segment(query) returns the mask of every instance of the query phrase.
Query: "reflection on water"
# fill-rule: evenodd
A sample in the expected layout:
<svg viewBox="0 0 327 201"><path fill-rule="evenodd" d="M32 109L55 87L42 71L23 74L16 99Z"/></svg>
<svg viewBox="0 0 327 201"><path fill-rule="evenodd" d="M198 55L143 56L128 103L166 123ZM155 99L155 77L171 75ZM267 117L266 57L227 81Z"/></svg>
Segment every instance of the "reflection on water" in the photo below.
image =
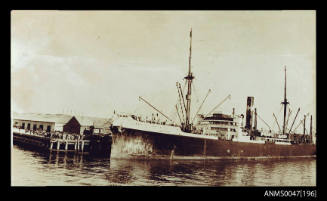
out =
<svg viewBox="0 0 327 201"><path fill-rule="evenodd" d="M11 181L13 186L33 186L90 185L94 186L113 185L170 185L186 186L190 185L197 186L316 186L316 158L281 159L247 160L141 160L119 159L96 159L85 156L74 154L56 153L58 152L43 154L33 151L26 150L15 145L12 150Z"/></svg>

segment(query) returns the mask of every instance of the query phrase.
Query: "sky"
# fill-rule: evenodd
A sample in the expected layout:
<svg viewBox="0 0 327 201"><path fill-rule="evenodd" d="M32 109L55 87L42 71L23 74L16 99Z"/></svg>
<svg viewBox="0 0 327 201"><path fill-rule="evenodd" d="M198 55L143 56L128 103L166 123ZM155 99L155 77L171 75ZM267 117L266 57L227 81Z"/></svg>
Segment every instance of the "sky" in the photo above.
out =
<svg viewBox="0 0 327 201"><path fill-rule="evenodd" d="M212 89L200 112L206 114L227 96L231 94L231 99L224 102L216 111L230 114L235 107L236 114L245 114L247 96L253 96L258 115L274 129L278 128L271 114L275 113L281 125L282 119L281 103L284 93L284 66L287 66L287 97L292 111L289 124L294 119L297 109L301 109L293 128L296 127L305 114L313 115L313 121L315 125L316 113L316 11L56 11L11 11L11 108L13 112L65 113L105 117L112 117L114 110L119 113L152 114L153 110L137 97L141 96L171 118L177 120L175 105L179 99L175 82L180 82L183 89L188 68L190 37L190 31L192 27L192 71L195 77L193 82L191 114L194 115L209 89ZM258 119L258 128L268 128L262 121ZM309 129L309 120L305 126ZM299 131L304 128L300 126Z"/></svg>

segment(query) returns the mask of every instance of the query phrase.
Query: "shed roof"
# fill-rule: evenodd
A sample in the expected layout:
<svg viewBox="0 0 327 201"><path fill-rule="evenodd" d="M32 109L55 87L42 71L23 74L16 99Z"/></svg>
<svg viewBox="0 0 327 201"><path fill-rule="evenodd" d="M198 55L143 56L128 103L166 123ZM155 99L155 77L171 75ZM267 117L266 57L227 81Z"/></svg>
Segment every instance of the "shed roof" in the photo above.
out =
<svg viewBox="0 0 327 201"><path fill-rule="evenodd" d="M73 117L75 117L81 126L93 126L96 128L103 128L108 127L111 125L112 121L111 119L98 117L84 116L76 116L64 114L50 114L30 113L13 113L13 119L26 120L34 121L47 122L53 122L59 125L60 124L64 125L65 124L69 122Z"/></svg>
<svg viewBox="0 0 327 201"><path fill-rule="evenodd" d="M13 115L13 119L26 120L34 121L47 122L53 122L57 124L65 124L74 117L72 115L60 114L49 114L31 113L22 113L24 114L18 113L14 113Z"/></svg>

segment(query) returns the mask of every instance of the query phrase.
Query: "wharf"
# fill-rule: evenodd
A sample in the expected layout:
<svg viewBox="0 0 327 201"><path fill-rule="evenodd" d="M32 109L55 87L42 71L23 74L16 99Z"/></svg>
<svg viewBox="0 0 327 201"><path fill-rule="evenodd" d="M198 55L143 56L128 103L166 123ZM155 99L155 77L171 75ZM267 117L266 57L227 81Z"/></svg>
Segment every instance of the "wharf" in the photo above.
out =
<svg viewBox="0 0 327 201"><path fill-rule="evenodd" d="M51 139L50 141L50 145L49 150L51 151L55 151L74 152L80 152L84 153L86 150L86 153L88 153L90 144L90 140L80 140L78 139L74 140L56 139Z"/></svg>
<svg viewBox="0 0 327 201"><path fill-rule="evenodd" d="M62 152L73 152L81 154L92 154L91 152L95 153L98 155L105 155L110 156L111 148L111 136L106 135L104 136L94 135L85 140L85 136L77 134L71 134L59 132L51 133L32 131L28 131L23 129L13 128L13 143L34 148L45 150L55 151Z"/></svg>

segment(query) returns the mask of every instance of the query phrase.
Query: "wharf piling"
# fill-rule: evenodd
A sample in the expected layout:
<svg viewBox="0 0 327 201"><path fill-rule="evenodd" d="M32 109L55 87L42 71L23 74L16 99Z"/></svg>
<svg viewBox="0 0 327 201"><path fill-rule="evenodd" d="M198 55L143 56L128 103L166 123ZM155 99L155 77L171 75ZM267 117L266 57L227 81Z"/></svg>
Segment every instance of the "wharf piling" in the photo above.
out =
<svg viewBox="0 0 327 201"><path fill-rule="evenodd" d="M28 131L21 129L13 128L13 144L19 144L33 148L59 152L73 152L81 154L88 154L96 156L97 155L110 157L111 149L111 142L112 142L110 134L93 134L90 136L85 136L77 134L58 133L43 133Z"/></svg>

